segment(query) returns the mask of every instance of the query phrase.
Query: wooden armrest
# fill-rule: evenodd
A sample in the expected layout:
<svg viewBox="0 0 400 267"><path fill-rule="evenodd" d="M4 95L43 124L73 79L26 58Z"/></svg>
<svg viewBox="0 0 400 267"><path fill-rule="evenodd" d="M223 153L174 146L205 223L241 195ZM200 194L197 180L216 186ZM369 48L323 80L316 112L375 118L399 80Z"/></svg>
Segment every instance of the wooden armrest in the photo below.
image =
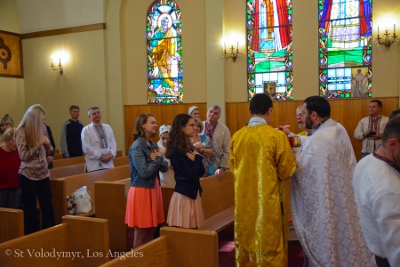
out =
<svg viewBox="0 0 400 267"><path fill-rule="evenodd" d="M197 229L201 230L204 230L220 232L221 231L234 223L234 206L231 207L205 220L205 225Z"/></svg>

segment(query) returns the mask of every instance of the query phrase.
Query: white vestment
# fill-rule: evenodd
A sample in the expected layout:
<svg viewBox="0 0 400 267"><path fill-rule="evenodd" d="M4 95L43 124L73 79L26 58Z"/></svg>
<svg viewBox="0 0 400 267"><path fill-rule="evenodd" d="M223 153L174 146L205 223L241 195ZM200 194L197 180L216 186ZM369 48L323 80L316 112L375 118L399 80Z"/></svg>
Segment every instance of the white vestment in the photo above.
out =
<svg viewBox="0 0 400 267"><path fill-rule="evenodd" d="M297 163L297 169L292 180L292 194L291 199L293 220L296 231L302 246L309 260L309 266L334 267L342 266L357 267L376 266L373 254L368 249L363 238L352 185L352 178L356 164L356 160L350 139L344 127L332 119L328 119L309 137L302 139L302 145L295 155Z"/></svg>

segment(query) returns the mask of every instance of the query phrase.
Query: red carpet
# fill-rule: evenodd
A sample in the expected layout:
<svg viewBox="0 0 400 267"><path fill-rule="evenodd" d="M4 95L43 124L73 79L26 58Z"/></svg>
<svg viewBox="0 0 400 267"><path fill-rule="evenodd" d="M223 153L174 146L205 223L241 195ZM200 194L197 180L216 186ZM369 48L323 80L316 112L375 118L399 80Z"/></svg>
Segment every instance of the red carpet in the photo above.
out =
<svg viewBox="0 0 400 267"><path fill-rule="evenodd" d="M235 267L235 253L234 240L233 242L234 236L233 227L231 227L219 233L219 267ZM290 241L288 244L288 267L302 267L304 259L304 252L299 242L300 241Z"/></svg>

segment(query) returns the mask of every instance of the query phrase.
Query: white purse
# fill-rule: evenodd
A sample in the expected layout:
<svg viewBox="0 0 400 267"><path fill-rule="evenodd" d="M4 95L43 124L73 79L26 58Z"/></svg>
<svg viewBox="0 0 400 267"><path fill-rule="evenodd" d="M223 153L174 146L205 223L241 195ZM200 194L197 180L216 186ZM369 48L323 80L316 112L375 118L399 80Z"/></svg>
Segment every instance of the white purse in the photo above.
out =
<svg viewBox="0 0 400 267"><path fill-rule="evenodd" d="M72 195L75 205L75 214L82 214L87 213L92 211L92 201L90 193L87 189L85 185L75 191Z"/></svg>

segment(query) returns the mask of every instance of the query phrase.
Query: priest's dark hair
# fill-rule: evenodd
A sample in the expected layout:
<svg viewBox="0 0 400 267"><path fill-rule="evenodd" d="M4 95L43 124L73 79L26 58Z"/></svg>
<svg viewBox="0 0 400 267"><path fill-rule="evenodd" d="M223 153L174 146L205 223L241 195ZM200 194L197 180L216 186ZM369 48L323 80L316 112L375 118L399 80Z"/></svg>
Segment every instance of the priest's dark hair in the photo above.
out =
<svg viewBox="0 0 400 267"><path fill-rule="evenodd" d="M317 113L320 118L329 118L331 113L331 108L329 103L324 97L316 96L311 96L307 98L306 98L304 102L306 105L307 112L310 114L314 111Z"/></svg>
<svg viewBox="0 0 400 267"><path fill-rule="evenodd" d="M256 115L264 115L267 113L269 109L273 107L273 104L271 99L268 95L263 93L259 93L259 94L254 95L250 102L250 110L251 114Z"/></svg>

